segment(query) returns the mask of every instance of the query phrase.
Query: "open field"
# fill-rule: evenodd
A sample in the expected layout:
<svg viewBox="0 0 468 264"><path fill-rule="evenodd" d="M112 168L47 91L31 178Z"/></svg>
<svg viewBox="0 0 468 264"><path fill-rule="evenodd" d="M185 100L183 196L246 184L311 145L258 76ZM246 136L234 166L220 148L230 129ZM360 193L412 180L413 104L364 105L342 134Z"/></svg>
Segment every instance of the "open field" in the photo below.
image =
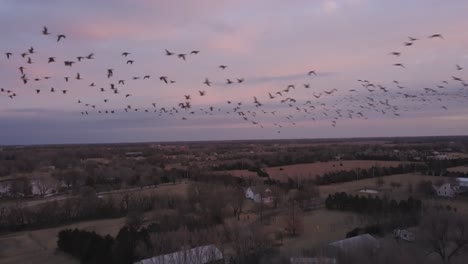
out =
<svg viewBox="0 0 468 264"><path fill-rule="evenodd" d="M468 173L468 165L464 165L466 166L462 166L447 168L448 173L449 172L460 173Z"/></svg>
<svg viewBox="0 0 468 264"><path fill-rule="evenodd" d="M304 231L298 237L290 238L285 238L281 247L280 250L290 255L301 255L301 251L320 247L334 241L344 239L347 232L358 226L362 226L365 225L364 220L354 213L335 211L331 211L325 209L321 209L303 215ZM284 224L283 219L279 216L272 225L272 228L279 230Z"/></svg>
<svg viewBox="0 0 468 264"><path fill-rule="evenodd" d="M289 178L297 179L312 178L318 175L322 175L326 173L346 170L347 171L357 169L367 169L373 166L388 167L396 167L403 163L399 161L385 161L363 160L353 160L351 161L340 161L322 162L303 164L289 165L285 166L271 167L264 169L269 174L271 178L283 181L285 181Z"/></svg>
<svg viewBox="0 0 468 264"><path fill-rule="evenodd" d="M370 178L354 181L347 182L328 185L319 186L320 195L324 198L331 194L338 192L344 192L358 194L360 190L367 188L380 191L378 195L384 195L386 194L390 197L406 197L410 195L408 191L408 185L411 184L413 188L413 196L417 184L422 180L429 180L433 182L440 180L445 180L447 181L451 179L450 177L438 177L425 175L414 173L408 174L400 174L380 177L385 181L384 185L379 188L376 185L376 178ZM402 184L402 186L398 188L393 188L389 185L393 182ZM362 195L366 195L365 193L361 193Z"/></svg>
<svg viewBox="0 0 468 264"><path fill-rule="evenodd" d="M0 236L0 263L32 263L31 260L35 263L79 263L77 260L65 254L56 251L57 234L61 230L69 228L77 228L90 231L94 231L102 235L110 234L114 237L125 223L125 218L120 218L116 219L108 219L82 222L58 227L38 230L21 232Z"/></svg>

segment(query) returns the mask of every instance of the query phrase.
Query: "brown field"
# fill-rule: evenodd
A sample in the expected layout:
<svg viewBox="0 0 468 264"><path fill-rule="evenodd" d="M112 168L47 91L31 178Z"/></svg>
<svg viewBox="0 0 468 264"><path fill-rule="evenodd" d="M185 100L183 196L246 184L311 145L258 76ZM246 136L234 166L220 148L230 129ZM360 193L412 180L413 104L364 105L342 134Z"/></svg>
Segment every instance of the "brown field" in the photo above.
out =
<svg viewBox="0 0 468 264"><path fill-rule="evenodd" d="M383 161L361 160L353 160L351 161L341 161L321 162L304 164L300 164L266 168L265 171L269 174L271 178L283 181L285 181L289 178L297 179L301 179L314 177L317 175L322 175L326 173L340 171L344 170L365 169L369 168L373 166L388 167L395 167L403 163L399 161Z"/></svg>
<svg viewBox="0 0 468 264"><path fill-rule="evenodd" d="M408 191L408 186L410 183L413 187L413 196L417 185L422 180L429 180L433 182L440 180L450 181L451 177L438 177L411 173L409 174L400 174L380 177L385 181L383 186L379 188L376 185L376 178L371 178L341 183L319 186L320 196L324 198L331 194L338 192L342 192L366 195L366 193L359 193L359 191L366 188L379 191L379 195L386 195L390 197L401 198L407 198L410 194ZM398 188L393 188L389 185L393 182L399 182L402 186Z"/></svg>
<svg viewBox="0 0 468 264"><path fill-rule="evenodd" d="M245 178L253 178L257 177L257 173L256 172L252 172L247 170L230 170L228 171L222 171L219 173L225 173L229 174L234 177Z"/></svg>
<svg viewBox="0 0 468 264"><path fill-rule="evenodd" d="M448 172L463 173L468 173L468 165L464 166L461 166L448 168L447 170Z"/></svg>

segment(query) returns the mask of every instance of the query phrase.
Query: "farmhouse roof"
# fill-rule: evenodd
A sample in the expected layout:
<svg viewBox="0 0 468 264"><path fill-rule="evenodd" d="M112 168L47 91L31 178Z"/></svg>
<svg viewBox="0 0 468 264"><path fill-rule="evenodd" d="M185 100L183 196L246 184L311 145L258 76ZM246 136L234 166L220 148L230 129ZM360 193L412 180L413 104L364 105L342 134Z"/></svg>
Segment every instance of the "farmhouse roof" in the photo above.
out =
<svg viewBox="0 0 468 264"><path fill-rule="evenodd" d="M344 253L350 253L360 250L358 249L369 248L378 248L379 246L379 241L375 238L369 234L365 234L357 236L338 241L329 244L329 247L340 251Z"/></svg>
<svg viewBox="0 0 468 264"><path fill-rule="evenodd" d="M271 195L271 190L267 186L263 186L262 185L258 186L253 186L247 187L251 189L254 194L259 194L263 196L267 195Z"/></svg>
<svg viewBox="0 0 468 264"><path fill-rule="evenodd" d="M206 245L204 246L196 247L191 249L185 250L180 251L168 254L154 257L138 261L133 264L204 264L224 259L221 251L217 247L213 245Z"/></svg>

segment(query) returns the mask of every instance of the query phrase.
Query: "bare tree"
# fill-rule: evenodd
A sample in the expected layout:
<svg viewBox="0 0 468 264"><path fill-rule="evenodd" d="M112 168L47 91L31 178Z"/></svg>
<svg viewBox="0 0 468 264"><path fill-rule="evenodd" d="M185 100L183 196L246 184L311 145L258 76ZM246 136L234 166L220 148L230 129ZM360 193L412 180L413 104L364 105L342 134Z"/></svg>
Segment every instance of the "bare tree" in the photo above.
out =
<svg viewBox="0 0 468 264"><path fill-rule="evenodd" d="M441 209L437 210L430 210L425 216L421 225L426 240L431 253L434 253L440 256L441 260L445 263L450 263L455 256L463 250L467 248L468 242L468 219L467 217L445 209Z"/></svg>
<svg viewBox="0 0 468 264"><path fill-rule="evenodd" d="M57 184L57 183L54 179L50 178L44 178L46 177L40 179L36 179L35 184L35 185L39 191L40 195L43 196L47 195L50 192L56 188Z"/></svg>
<svg viewBox="0 0 468 264"><path fill-rule="evenodd" d="M291 201L291 203L289 207L287 215L284 217L285 227L285 231L291 236L296 236L300 234L303 230L303 222L302 215L300 214L298 206L297 206L295 201Z"/></svg>

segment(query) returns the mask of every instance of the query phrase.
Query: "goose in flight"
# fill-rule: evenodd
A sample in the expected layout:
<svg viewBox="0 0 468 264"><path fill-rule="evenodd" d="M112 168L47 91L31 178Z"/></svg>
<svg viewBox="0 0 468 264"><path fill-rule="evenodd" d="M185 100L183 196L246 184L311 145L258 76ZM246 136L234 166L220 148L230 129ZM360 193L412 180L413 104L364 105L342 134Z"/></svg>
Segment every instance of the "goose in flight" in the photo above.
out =
<svg viewBox="0 0 468 264"><path fill-rule="evenodd" d="M219 68L223 70L224 70L228 67L225 65L220 65Z"/></svg>
<svg viewBox="0 0 468 264"><path fill-rule="evenodd" d="M434 34L429 36L427 37L432 39L435 38L445 39L444 38L441 34Z"/></svg>
<svg viewBox="0 0 468 264"><path fill-rule="evenodd" d="M208 78L205 78L205 80L206 81L202 82L208 86L212 85L211 84L211 83Z"/></svg>
<svg viewBox="0 0 468 264"><path fill-rule="evenodd" d="M132 53L126 52L124 52L123 51L122 56L126 57Z"/></svg>
<svg viewBox="0 0 468 264"><path fill-rule="evenodd" d="M308 72L308 76L311 76L312 74L316 76L317 75L315 70L312 70Z"/></svg>
<svg viewBox="0 0 468 264"><path fill-rule="evenodd" d="M65 39L66 37L66 36L62 34L58 34L60 35L57 35L57 41L58 43L61 39Z"/></svg>
<svg viewBox="0 0 468 264"><path fill-rule="evenodd" d="M167 56L171 56L175 54L169 51L170 50L165 49L166 54Z"/></svg>
<svg viewBox="0 0 468 264"><path fill-rule="evenodd" d="M11 59L10 58L12 55L12 53L10 52L5 53L7 58L7 59Z"/></svg>
<svg viewBox="0 0 468 264"><path fill-rule="evenodd" d="M162 76L158 78L161 79L159 80L166 82L164 83L168 84L167 78L169 77L165 76Z"/></svg>
<svg viewBox="0 0 468 264"><path fill-rule="evenodd" d="M47 27L45 26L44 25L42 32L43 35L50 35L50 32L49 32Z"/></svg>

